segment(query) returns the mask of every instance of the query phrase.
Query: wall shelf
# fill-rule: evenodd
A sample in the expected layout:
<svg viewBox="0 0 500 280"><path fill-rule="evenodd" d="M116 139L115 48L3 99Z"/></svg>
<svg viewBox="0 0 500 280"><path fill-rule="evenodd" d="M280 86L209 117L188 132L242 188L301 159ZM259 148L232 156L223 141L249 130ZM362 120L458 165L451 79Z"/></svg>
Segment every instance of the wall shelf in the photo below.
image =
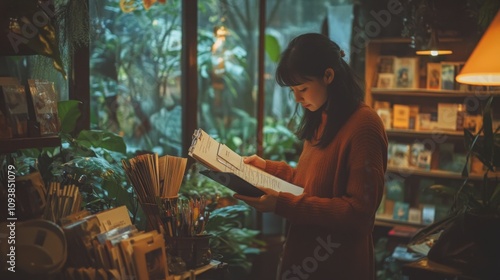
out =
<svg viewBox="0 0 500 280"><path fill-rule="evenodd" d="M446 98L465 98L471 96L482 96L491 95L500 96L500 92L498 91L484 92L486 91L469 91L447 90L432 90L417 88L419 89L407 89L395 88L387 89L375 88L371 88L371 92L372 96L401 96L413 97Z"/></svg>
<svg viewBox="0 0 500 280"><path fill-rule="evenodd" d="M12 153L18 150L31 148L52 147L60 146L61 141L58 135L54 135L52 136L34 137L20 138L0 139L0 154Z"/></svg>
<svg viewBox="0 0 500 280"><path fill-rule="evenodd" d="M380 226L393 227L402 225L414 227L421 228L425 227L427 225L420 223L416 223L407 221L403 221L392 219L392 218L385 215L377 215L375 221L375 225Z"/></svg>
<svg viewBox="0 0 500 280"><path fill-rule="evenodd" d="M401 174L402 177L417 176L440 178L459 180L465 180L461 173L441 170L429 170L414 168L402 167L388 166L387 171L389 173L397 174ZM469 180L478 181L483 181L483 174L479 174L469 173ZM494 178L495 174L491 174L491 178Z"/></svg>
<svg viewBox="0 0 500 280"><path fill-rule="evenodd" d="M389 138L401 138L424 139L443 139L443 137L447 137L444 139L449 140L464 141L464 132L460 131L442 130L421 130L419 131L407 129L387 129L386 132Z"/></svg>

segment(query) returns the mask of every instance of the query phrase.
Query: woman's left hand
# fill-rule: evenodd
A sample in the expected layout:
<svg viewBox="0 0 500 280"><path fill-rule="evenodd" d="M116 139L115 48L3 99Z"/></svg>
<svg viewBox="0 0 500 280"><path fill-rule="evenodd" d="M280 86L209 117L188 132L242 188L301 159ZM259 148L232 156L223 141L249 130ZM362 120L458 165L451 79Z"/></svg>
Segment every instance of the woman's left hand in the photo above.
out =
<svg viewBox="0 0 500 280"><path fill-rule="evenodd" d="M233 197L237 199L241 200L253 207L260 212L274 212L276 205L277 198L279 194L278 192L272 189L263 187L257 187L265 193L265 194L259 197L251 197L238 194L234 194Z"/></svg>

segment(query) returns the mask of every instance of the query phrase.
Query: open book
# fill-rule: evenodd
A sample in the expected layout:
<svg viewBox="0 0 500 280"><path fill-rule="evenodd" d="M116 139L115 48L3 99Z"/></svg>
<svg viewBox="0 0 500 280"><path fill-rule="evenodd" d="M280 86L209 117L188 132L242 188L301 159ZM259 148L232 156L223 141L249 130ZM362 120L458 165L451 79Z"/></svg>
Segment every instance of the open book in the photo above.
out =
<svg viewBox="0 0 500 280"><path fill-rule="evenodd" d="M287 192L295 195L299 195L303 193L303 188L296 186L251 165L244 163L242 157L225 145L218 142L201 129L198 129L194 132L191 146L187 154L211 170L210 172L204 172L205 175L243 195L259 196L259 190L254 186L261 186L269 188L279 192ZM234 178L232 173L241 179ZM246 181L248 185L243 184Z"/></svg>

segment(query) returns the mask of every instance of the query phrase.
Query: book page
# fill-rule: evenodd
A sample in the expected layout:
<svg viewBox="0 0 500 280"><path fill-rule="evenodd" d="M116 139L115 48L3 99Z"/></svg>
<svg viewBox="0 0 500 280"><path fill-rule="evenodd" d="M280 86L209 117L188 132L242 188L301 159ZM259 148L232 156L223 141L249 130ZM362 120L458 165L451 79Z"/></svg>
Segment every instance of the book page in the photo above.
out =
<svg viewBox="0 0 500 280"><path fill-rule="evenodd" d="M228 147L218 142L201 129L197 129L193 135L193 140L188 154L195 159L210 169L215 171L228 172L235 174L241 178L255 186L261 186L269 188L279 192L287 192L297 195L303 194L303 188L292 184L281 179L251 165L243 164L243 158Z"/></svg>

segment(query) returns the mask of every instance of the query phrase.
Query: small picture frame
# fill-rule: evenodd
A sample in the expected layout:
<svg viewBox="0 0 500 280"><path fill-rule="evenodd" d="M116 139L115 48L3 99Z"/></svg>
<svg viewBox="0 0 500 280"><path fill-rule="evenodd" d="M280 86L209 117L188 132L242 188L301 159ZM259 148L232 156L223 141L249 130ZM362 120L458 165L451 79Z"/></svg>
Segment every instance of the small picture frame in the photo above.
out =
<svg viewBox="0 0 500 280"><path fill-rule="evenodd" d="M392 73L379 73L378 76L377 84L377 88L382 88L387 89L394 88L394 74Z"/></svg>

